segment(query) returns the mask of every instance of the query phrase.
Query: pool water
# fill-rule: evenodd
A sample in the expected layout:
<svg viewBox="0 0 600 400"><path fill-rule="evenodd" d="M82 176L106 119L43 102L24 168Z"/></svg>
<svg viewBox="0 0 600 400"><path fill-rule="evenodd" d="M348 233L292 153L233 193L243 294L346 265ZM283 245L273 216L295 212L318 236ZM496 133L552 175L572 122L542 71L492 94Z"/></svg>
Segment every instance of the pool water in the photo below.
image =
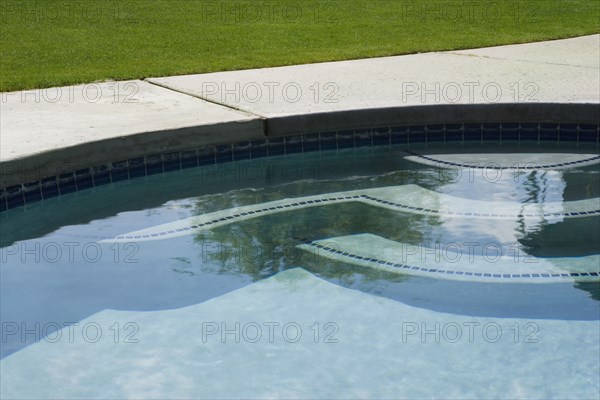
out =
<svg viewBox="0 0 600 400"><path fill-rule="evenodd" d="M54 198L1 214L0 312L2 323L2 394L11 397L163 397L458 398L592 398L600 394L600 158L596 150L577 146L498 143L399 147L373 147L280 156L213 165L124 181ZM297 342L268 329L288 325L303 332ZM37 383L25 385L24 376L37 376ZM57 393L43 393L51 382ZM249 334L262 330L261 340ZM110 392L101 382L112 381ZM241 374L251 377L240 384Z"/></svg>

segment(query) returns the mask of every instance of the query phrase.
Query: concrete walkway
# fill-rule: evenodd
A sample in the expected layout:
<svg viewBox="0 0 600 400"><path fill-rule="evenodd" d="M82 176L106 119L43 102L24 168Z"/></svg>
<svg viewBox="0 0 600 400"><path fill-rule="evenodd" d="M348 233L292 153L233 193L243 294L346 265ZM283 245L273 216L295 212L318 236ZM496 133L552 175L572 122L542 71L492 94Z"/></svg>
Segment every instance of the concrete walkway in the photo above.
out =
<svg viewBox="0 0 600 400"><path fill-rule="evenodd" d="M228 143L301 133L415 123L499 121L599 123L600 114L600 34L572 39L471 50L432 53L328 63L105 83L7 93L1 93L0 144L0 188L124 159L212 144Z"/></svg>
<svg viewBox="0 0 600 400"><path fill-rule="evenodd" d="M349 61L252 70L148 79L152 83L200 98L232 107L269 119L269 134L274 135L302 132L316 128L323 129L322 124L317 127L309 126L305 122L308 116L353 110L410 108L435 105L473 105L527 103L600 103L600 34L573 39L472 50L430 53ZM332 129L339 128L337 121L328 121ZM413 122L422 117L403 114ZM297 124L289 126L289 117L296 117Z"/></svg>

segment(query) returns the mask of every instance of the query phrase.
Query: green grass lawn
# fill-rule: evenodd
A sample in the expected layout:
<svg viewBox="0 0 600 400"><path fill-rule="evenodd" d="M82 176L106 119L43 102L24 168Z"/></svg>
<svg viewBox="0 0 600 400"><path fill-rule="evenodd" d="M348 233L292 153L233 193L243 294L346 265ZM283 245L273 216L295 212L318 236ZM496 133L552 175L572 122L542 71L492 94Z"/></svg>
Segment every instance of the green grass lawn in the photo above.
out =
<svg viewBox="0 0 600 400"><path fill-rule="evenodd" d="M570 37L600 32L600 1L592 0L479 0L475 1L431 0L335 0L331 1L295 0L246 1L142 0L117 1L103 0L62 1L44 0L0 0L0 76L0 91L7 91L91 82L100 80L137 78L231 70L403 54L437 50L460 49Z"/></svg>

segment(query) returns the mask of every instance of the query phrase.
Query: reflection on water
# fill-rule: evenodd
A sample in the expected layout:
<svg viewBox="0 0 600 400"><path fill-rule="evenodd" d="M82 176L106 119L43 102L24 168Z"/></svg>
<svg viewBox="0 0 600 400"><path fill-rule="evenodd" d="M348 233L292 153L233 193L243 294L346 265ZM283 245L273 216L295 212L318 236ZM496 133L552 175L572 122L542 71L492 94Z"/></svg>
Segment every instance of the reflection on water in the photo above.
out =
<svg viewBox="0 0 600 400"><path fill-rule="evenodd" d="M290 267L300 266L333 282L422 307L461 314L576 319L598 319L598 306L588 303L574 312L572 305L585 298L597 299L595 283L575 284L568 283L536 285L522 284L491 284L435 281L436 290L421 291L429 279L404 276L380 270L343 263L298 250L295 246L305 240L316 240L363 233L371 233L394 241L433 248L455 244L464 251L481 251L486 247L489 256L505 255L548 257L598 254L598 218L568 219L525 218L497 220L455 218L395 212L359 203L346 203L333 206L314 207L247 220L199 234L194 238L197 245L203 247L205 256L217 264L219 273L245 273L258 280ZM590 187L590 177L595 170L593 166L579 173L564 171L499 171L491 178L479 171L427 168L417 165L405 165L405 169L377 176L329 181L296 183L280 186L276 190L240 191L198 200L195 211L196 215L232 207L306 195L413 183L441 193L472 200L489 200L491 209L494 201L508 201L526 204L540 204L566 201L565 193L572 179L576 187ZM582 296L572 291L573 286L587 293ZM589 196L571 196L570 200L585 199ZM585 193L592 196L598 192L594 189ZM440 204L441 209L452 204ZM582 234L590 240L580 240Z"/></svg>
<svg viewBox="0 0 600 400"><path fill-rule="evenodd" d="M106 308L121 310L156 310L181 307L202 302L287 269L299 266L336 284L400 301L414 306L461 315L588 320L600 318L598 283L507 284L448 281L402 275L339 262L302 251L295 247L303 240L315 240L368 232L393 241L429 247L451 243L495 243L494 249L505 254L515 250L538 257L572 257L599 254L600 218L487 220L396 212L360 203L345 203L267 215L185 237L136 244L133 263L124 263L124 247L115 263L114 245L102 244L103 257L94 263L82 258L80 249L73 262L68 257L66 243L98 245L98 240L126 232L233 207L295 197L350 190L410 184L465 199L532 203L581 200L600 197L598 165L559 171L503 171L499 177L458 169L433 167L406 161L402 148L386 147L344 150L246 161L204 169L193 169L124 182L64 196L0 215L0 232L3 244L0 286L0 315L3 321L23 321L29 324L76 322ZM49 243L59 244L65 253L56 262L43 257L35 262L18 250L45 246ZM2 357L30 343L16 339L2 346ZM451 151L464 151L459 145Z"/></svg>

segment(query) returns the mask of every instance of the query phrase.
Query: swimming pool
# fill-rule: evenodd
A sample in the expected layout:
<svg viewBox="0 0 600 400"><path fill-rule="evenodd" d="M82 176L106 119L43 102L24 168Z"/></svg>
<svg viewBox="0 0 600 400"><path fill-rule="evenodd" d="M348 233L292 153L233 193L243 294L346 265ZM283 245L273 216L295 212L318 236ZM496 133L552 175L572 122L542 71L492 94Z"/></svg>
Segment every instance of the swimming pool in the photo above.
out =
<svg viewBox="0 0 600 400"><path fill-rule="evenodd" d="M126 179L11 209L0 214L2 234L1 304L2 332L2 395L9 397L263 398L268 397L319 398L593 398L600 390L600 178L598 146L574 143L504 142L421 143L301 152L220 163Z"/></svg>

